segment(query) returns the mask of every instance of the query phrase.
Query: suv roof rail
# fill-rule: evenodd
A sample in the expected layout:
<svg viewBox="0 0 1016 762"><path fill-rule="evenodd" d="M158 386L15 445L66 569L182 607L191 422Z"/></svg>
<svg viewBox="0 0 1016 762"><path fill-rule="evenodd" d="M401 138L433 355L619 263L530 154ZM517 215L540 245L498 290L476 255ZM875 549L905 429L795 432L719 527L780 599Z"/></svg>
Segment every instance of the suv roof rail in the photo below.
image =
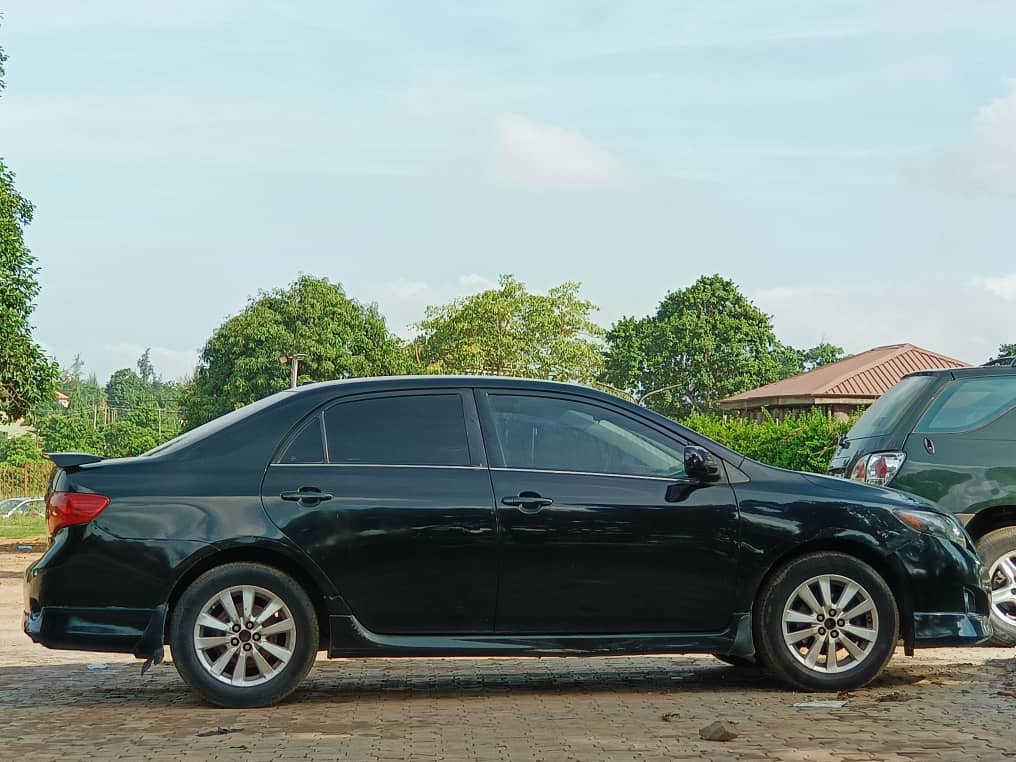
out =
<svg viewBox="0 0 1016 762"><path fill-rule="evenodd" d="M1001 357L990 360L981 367L995 367L999 366L1004 367L1016 367L1016 356L1007 356L1005 357Z"/></svg>

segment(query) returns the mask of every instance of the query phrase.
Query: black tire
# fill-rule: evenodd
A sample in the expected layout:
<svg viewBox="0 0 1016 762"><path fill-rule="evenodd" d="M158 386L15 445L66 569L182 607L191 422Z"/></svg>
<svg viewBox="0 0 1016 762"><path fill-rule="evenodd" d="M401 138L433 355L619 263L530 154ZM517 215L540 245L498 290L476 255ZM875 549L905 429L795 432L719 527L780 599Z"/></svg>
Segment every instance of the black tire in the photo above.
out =
<svg viewBox="0 0 1016 762"><path fill-rule="evenodd" d="M174 663L180 675L190 688L211 704L231 708L247 708L271 706L281 701L296 689L313 665L319 641L319 629L314 607L304 589L289 576L269 566L249 563L230 563L210 570L199 577L182 594L172 613L169 639ZM198 618L218 593L240 587L259 588L250 607L255 621L269 595L285 607L248 632L235 633L225 624L231 618L222 604L223 637L244 636L248 639L234 647L233 643L200 651L195 639ZM232 685L212 674L212 659L221 653L226 661L222 671L240 672L239 648L251 651L255 645L254 633L262 647L276 645L275 651L289 651L288 660L284 662L268 651L259 649L257 655L265 663L274 668L266 678L260 665L253 661L254 654L244 656L243 680L251 672L266 679L258 685ZM293 625L283 634L262 636L258 632L262 626L277 629L280 622ZM230 596L239 613L244 605L242 592ZM203 636L215 636L219 629L202 627ZM231 658L224 655L229 649L235 653Z"/></svg>
<svg viewBox="0 0 1016 762"><path fill-rule="evenodd" d="M760 591L754 621L754 636L760 660L777 678L795 688L807 691L838 691L856 689L868 683L881 672L893 654L899 635L899 613L892 591L881 576L869 565L851 556L836 552L820 552L794 559L775 572ZM798 590L807 583L824 575L832 575L829 597L835 605L847 591L846 579L862 589L843 602L849 611L854 611L863 600L872 603L871 610L846 621L833 617L810 624L791 623L786 626L792 635L807 630L816 633L795 647L784 641L784 611L798 618L811 615L811 607L804 605ZM822 671L830 666L829 647L824 638L839 637L833 650L839 666L847 668L840 672ZM852 633L875 632L865 640L850 636L850 646L862 655L857 659L841 643L848 637L844 624ZM805 664L806 655L810 655L817 643L818 662L813 668ZM822 604L823 593L815 592L816 603ZM814 590L821 591L820 583L814 582ZM825 629L830 621L835 629ZM828 617L828 609L822 609L824 616Z"/></svg>
<svg viewBox="0 0 1016 762"><path fill-rule="evenodd" d="M742 668L757 668L761 665L754 659L735 655L721 654L712 654L713 657L731 666Z"/></svg>
<svg viewBox="0 0 1016 762"><path fill-rule="evenodd" d="M1011 580L1005 585L1005 574L995 567L1005 556L1016 556L1016 527L1006 527L984 535L977 543L977 549L982 561L989 571L991 588L994 589L1007 586L1012 587ZM998 605L998 611L993 603L990 607L994 636L987 644L999 646L1016 646L1016 602L1005 602ZM1008 617L1004 616L1005 612L1012 615Z"/></svg>

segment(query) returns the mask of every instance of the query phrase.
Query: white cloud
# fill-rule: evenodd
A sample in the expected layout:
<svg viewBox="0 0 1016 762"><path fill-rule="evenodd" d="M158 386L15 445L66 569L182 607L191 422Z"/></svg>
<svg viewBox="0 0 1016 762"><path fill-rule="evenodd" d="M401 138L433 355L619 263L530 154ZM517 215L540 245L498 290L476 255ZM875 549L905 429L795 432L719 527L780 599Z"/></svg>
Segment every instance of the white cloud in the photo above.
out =
<svg viewBox="0 0 1016 762"><path fill-rule="evenodd" d="M1005 300L1010 301L1016 300L1016 274L1008 274L1004 275L976 277L971 280L969 284L975 288L983 289Z"/></svg>
<svg viewBox="0 0 1016 762"><path fill-rule="evenodd" d="M388 285L388 291L397 298L407 300L416 300L426 295L431 290L430 285L423 281L400 278Z"/></svg>
<svg viewBox="0 0 1016 762"><path fill-rule="evenodd" d="M826 341L842 346L848 353L857 353L877 346L907 342L974 364L982 363L995 354L999 345L1013 340L1008 331L1011 326L1012 299L1016 299L1016 275L999 278L977 278L964 285L954 285L944 280L918 283L888 283L841 287L824 286L762 289L750 295L758 306L773 317L775 332L781 340L797 347L808 347Z"/></svg>
<svg viewBox="0 0 1016 762"><path fill-rule="evenodd" d="M539 189L578 190L611 188L621 184L622 172L619 163L606 151L578 132L514 115L501 115L494 121L491 132L490 147L490 175L495 182L506 185Z"/></svg>
<svg viewBox="0 0 1016 762"><path fill-rule="evenodd" d="M1007 93L989 102L974 117L971 139L966 144L948 152L939 160L940 168L949 181L980 190L1008 194L1016 194L1016 80L1010 80Z"/></svg>
<svg viewBox="0 0 1016 762"><path fill-rule="evenodd" d="M497 287L497 282L485 276L473 273L461 276L458 280L458 290L464 294L470 294L491 289Z"/></svg>

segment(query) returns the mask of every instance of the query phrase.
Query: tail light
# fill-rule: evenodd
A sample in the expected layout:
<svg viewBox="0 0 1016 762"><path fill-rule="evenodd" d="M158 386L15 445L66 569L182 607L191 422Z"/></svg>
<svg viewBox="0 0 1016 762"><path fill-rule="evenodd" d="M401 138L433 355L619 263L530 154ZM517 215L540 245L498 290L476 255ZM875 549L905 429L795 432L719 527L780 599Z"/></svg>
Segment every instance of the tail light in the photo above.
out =
<svg viewBox="0 0 1016 762"><path fill-rule="evenodd" d="M906 454L902 452L880 452L861 457L855 464L850 475L850 479L876 486L887 486L896 475L906 459Z"/></svg>
<svg viewBox="0 0 1016 762"><path fill-rule="evenodd" d="M92 493L64 492L54 492L49 495L46 505L46 516L48 531L51 536L62 528L67 526L88 523L97 517L109 504L109 498L103 495Z"/></svg>

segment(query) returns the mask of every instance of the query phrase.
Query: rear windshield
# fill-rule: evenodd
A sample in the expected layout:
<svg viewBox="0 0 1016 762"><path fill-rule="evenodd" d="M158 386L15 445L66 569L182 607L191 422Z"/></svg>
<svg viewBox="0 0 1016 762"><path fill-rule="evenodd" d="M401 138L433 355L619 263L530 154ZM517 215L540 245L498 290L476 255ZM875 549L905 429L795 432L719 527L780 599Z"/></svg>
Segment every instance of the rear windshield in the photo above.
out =
<svg viewBox="0 0 1016 762"><path fill-rule="evenodd" d="M883 435L889 433L920 398L936 383L937 377L927 375L906 377L875 402L861 417L849 432L848 438L852 440Z"/></svg>

